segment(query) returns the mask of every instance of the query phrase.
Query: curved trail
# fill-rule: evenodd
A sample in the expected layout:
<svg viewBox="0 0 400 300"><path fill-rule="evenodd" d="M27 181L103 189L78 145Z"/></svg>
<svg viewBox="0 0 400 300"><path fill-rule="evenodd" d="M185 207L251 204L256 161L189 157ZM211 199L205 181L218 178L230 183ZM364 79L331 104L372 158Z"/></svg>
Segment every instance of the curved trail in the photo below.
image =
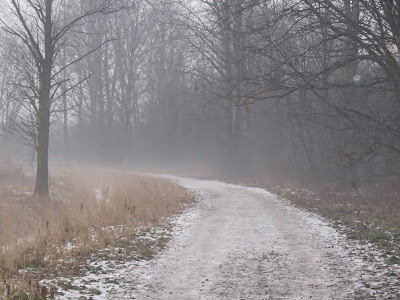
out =
<svg viewBox="0 0 400 300"><path fill-rule="evenodd" d="M202 199L197 208L183 216L178 222L168 249L157 258L145 265L136 269L130 274L132 290L125 290L123 294L110 296L110 298L163 299L350 299L352 294L350 262L345 254L343 237L325 223L311 214L304 212L284 203L274 195L261 189L238 186L218 182L169 177L180 184L201 194Z"/></svg>

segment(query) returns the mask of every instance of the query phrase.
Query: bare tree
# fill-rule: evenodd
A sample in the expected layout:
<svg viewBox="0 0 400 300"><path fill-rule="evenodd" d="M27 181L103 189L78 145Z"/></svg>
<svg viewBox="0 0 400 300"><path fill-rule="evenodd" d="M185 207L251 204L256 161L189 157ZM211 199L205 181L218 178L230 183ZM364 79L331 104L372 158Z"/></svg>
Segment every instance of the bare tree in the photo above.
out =
<svg viewBox="0 0 400 300"><path fill-rule="evenodd" d="M47 197L49 193L48 164L50 119L51 107L58 98L57 93L63 82L58 76L66 69L83 58L81 57L75 58L70 61L61 67L57 67L55 63L65 36L74 28L80 25L83 20L89 16L99 13L104 13L112 11L111 1L102 1L93 5L84 11L80 11L65 20L61 15L63 1L54 0L34 1L11 0L9 4L3 3L9 7L10 16L1 18L1 21L6 32L19 39L26 48L34 62L35 67L35 71L37 78L30 87L32 94L30 99L30 103L36 115L38 127L37 150L37 172L35 190L35 195L42 197Z"/></svg>

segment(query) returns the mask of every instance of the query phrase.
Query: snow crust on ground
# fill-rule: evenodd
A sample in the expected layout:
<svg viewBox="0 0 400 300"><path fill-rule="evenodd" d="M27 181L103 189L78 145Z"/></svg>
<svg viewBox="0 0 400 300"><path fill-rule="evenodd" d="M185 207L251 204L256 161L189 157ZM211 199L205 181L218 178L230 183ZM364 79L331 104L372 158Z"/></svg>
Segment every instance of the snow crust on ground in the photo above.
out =
<svg viewBox="0 0 400 300"><path fill-rule="evenodd" d="M172 238L166 250L150 261L134 261L117 265L110 261L100 261L93 264L100 272L73 279L72 284L77 287L81 286L101 292L99 295L93 295L91 299L350 299L361 296L365 299L390 299L390 293L376 288L380 281L389 278L378 272L379 266L385 264L380 260L378 252L376 262L366 262L363 258L369 246L349 242L325 221L311 213L295 208L273 194L261 189L228 184L215 181L198 180L168 176L167 178L195 191L200 198L196 206L190 209L173 221ZM69 290L57 299L79 299L81 293L76 290ZM394 275L392 285L397 289L399 269L393 269Z"/></svg>

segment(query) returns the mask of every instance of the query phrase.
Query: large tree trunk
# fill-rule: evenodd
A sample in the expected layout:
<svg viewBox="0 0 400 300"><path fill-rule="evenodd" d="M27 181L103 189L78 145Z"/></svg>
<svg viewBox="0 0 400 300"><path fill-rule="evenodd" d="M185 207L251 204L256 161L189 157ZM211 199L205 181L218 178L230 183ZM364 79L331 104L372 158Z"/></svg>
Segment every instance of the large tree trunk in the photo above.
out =
<svg viewBox="0 0 400 300"><path fill-rule="evenodd" d="M42 197L48 197L49 193L49 177L48 164L49 142L50 114L50 107L51 77L54 49L53 50L52 21L52 8L53 0L46 0L46 5L44 29L45 39L45 56L42 62L42 69L40 73L39 107L38 118L38 137L37 160L37 170L35 190L35 195Z"/></svg>
<svg viewBox="0 0 400 300"><path fill-rule="evenodd" d="M46 105L40 105L39 120L38 146L37 151L37 172L35 190L35 195L42 197L46 197L49 195L48 164L49 140L49 109L44 106Z"/></svg>
<svg viewBox="0 0 400 300"><path fill-rule="evenodd" d="M345 66L344 70L345 72L344 77L344 81L352 83L354 77L358 71L358 63L357 58L359 49L358 47L358 43L356 40L357 33L354 24L347 24L346 34L348 35L347 40L347 45L345 51L345 58L351 62ZM348 19L355 24L358 24L360 15L359 0L345 0L344 3L345 13Z"/></svg>
<svg viewBox="0 0 400 300"><path fill-rule="evenodd" d="M35 195L42 197L47 197L49 194L49 186L48 179L49 175L48 168L49 139L50 117L50 101L51 79L51 69L52 59L44 64L43 73L40 79L41 87L40 86L38 123L39 127L38 132L37 163L37 172L35 190Z"/></svg>

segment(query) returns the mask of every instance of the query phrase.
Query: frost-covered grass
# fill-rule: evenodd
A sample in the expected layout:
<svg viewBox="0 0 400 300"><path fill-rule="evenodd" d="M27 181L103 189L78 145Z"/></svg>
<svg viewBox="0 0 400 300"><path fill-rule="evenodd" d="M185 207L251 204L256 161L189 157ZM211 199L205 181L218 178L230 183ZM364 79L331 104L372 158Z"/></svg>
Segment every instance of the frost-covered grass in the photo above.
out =
<svg viewBox="0 0 400 300"><path fill-rule="evenodd" d="M304 189L286 188L276 186L270 188L270 190L286 199L290 200L292 204L315 212L324 217L332 220L334 225L343 229L349 239L368 241L373 243L380 248L391 253L393 257L390 261L396 263L396 257L400 257L400 196L396 193L386 194L369 191L365 191L331 192L327 193L323 191L314 193Z"/></svg>
<svg viewBox="0 0 400 300"><path fill-rule="evenodd" d="M280 186L276 186L270 188L274 193L282 197L281 200L297 207L310 211L313 215L317 214L324 217L320 219L326 220L346 238L347 247L347 254L358 269L360 276L354 279L355 289L355 299L399 299L400 295L400 245L398 237L394 232L399 229L399 224L395 222L391 222L382 215L381 218L376 217L372 218L372 213L365 212L361 217L357 210L354 210L354 205L356 201L363 201L359 199L345 203L338 201L334 203L325 203L329 200L319 193L314 193L306 189L288 188L284 188ZM385 223L387 227L380 227ZM369 219L364 217L369 214ZM343 196L347 193L339 193ZM350 193L354 196L356 193Z"/></svg>
<svg viewBox="0 0 400 300"><path fill-rule="evenodd" d="M255 178L246 178L239 181L247 184L254 185L265 188L280 196L288 200L294 205L318 214L332 221L333 225L340 227L342 231L346 228L345 233L349 239L371 242L384 251L390 252L394 257L389 261L396 264L397 260L396 257L400 258L400 181L392 178L383 179L374 186L367 186L356 189L337 183L323 184L305 189L301 184L283 179L278 180L273 178L259 176Z"/></svg>
<svg viewBox="0 0 400 300"><path fill-rule="evenodd" d="M164 179L145 177L125 172L100 169L83 170L78 169L51 171L51 196L48 200L36 198L32 195L34 179L25 175L22 180L8 180L0 183L0 268L1 272L0 297L23 290L30 294L44 294L50 295L55 291L43 290L37 282L43 279L66 274L78 273L86 266L87 258L101 249L110 248L119 250L114 254L125 258L133 256L129 253L149 258L153 255L149 243L140 238L148 228L153 228L181 210L187 201L192 199L192 195L185 189Z"/></svg>
<svg viewBox="0 0 400 300"><path fill-rule="evenodd" d="M357 283L359 292L369 294L372 299L399 299L400 293L400 182L391 178L382 180L379 184L369 187L360 188L356 190L350 187L345 187L338 184L328 184L306 189L296 181L291 182L283 178L274 178L259 176L254 178L242 178L238 181L247 185L262 187L280 196L283 201L289 201L290 204L318 215L322 217L346 237L355 256L361 257L359 264L363 270L363 279ZM356 299L366 299L363 296Z"/></svg>

